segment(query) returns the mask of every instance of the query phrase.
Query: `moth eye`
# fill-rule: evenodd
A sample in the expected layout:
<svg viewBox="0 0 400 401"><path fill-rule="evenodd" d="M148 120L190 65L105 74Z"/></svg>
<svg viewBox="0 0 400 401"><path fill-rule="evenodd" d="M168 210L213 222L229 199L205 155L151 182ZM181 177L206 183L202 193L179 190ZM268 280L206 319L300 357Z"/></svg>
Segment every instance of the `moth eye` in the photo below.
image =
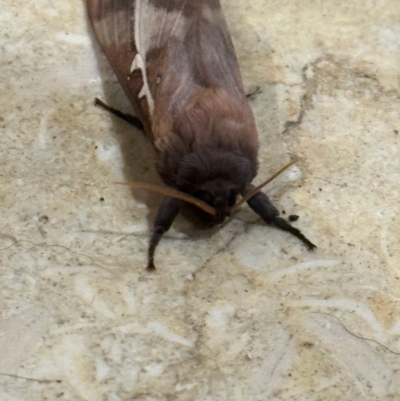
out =
<svg viewBox="0 0 400 401"><path fill-rule="evenodd" d="M194 195L198 198L206 203L211 205L213 201L213 197L212 196L209 192L201 190L201 191L196 192Z"/></svg>
<svg viewBox="0 0 400 401"><path fill-rule="evenodd" d="M228 204L230 207L233 206L236 202L236 194L232 189L229 194L228 203Z"/></svg>

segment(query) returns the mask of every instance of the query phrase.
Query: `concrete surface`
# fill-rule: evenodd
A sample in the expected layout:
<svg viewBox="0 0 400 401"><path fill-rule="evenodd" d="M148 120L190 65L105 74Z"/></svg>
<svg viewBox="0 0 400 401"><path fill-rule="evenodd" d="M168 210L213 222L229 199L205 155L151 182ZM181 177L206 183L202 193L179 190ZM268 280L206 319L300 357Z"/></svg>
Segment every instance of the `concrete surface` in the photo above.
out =
<svg viewBox="0 0 400 401"><path fill-rule="evenodd" d="M220 229L204 230L188 215L180 216L158 249L156 274L144 271L149 232L160 196L116 185L114 181L159 181L149 158L149 145L141 133L92 105L95 95L125 111L132 111L88 25L84 2L71 0L60 2L39 1L23 4L14 0L0 0L0 124L1 128L0 219L0 373L42 380L38 381L0 375L0 401L19 400L255 401L400 400L400 204L399 200L400 62L400 5L396 0L312 1L282 0L222 1L246 85L257 121L261 140L259 183L291 159L294 155L303 159L266 189L280 210L301 216L296 224L319 248L310 253L297 239L264 224L245 206Z"/></svg>

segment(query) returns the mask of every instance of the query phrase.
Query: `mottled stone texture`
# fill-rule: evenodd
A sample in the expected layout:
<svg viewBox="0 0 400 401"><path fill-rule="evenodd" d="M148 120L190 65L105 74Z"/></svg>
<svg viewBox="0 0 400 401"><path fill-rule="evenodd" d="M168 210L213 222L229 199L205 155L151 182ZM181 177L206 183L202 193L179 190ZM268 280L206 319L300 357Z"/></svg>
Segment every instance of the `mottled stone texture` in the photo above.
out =
<svg viewBox="0 0 400 401"><path fill-rule="evenodd" d="M400 388L400 275L399 154L400 120L399 83L400 48L400 8L397 0L312 1L284 0L222 1L257 122L261 141L259 182L286 163L291 155L303 157L297 166L279 178L266 190L281 210L301 216L297 224L319 248L311 254L297 239L264 224L245 206L220 229L209 230L200 226L190 210L179 218L158 249L158 271L153 275L144 271L149 229L160 198L154 194L114 184L118 181L146 181L158 183L145 137L126 124L93 106L95 95L126 112L131 109L90 30L82 1L52 2L41 0L24 4L11 0L0 0L0 161L2 165L0 176L0 372L46 381L38 382L7 376L0 377L0 399L24 401L61 400L116 401L242 401L399 400Z"/></svg>

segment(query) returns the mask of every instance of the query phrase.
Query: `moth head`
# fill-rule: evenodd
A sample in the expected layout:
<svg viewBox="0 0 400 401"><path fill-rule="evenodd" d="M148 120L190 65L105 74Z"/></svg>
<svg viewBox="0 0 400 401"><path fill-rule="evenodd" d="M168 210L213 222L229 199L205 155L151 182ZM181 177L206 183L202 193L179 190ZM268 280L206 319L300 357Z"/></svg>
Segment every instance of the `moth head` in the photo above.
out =
<svg viewBox="0 0 400 401"><path fill-rule="evenodd" d="M216 149L202 149L199 151L185 155L179 167L177 178L178 189L199 199L214 208L216 212L211 218L211 223L220 223L231 214L231 209L236 204L237 195L243 193L255 175L255 171L253 171L252 164L247 158L232 152L227 152Z"/></svg>
<svg viewBox="0 0 400 401"><path fill-rule="evenodd" d="M187 185L192 189L193 195L172 188L137 182L136 183L122 182L116 184L128 185L133 188L142 188L157 192L170 197L179 199L196 206L210 216L214 223L222 222L225 218L233 213L245 202L251 198L270 182L299 160L297 158L286 165L262 183L256 187L249 186L250 189L246 192L242 189L243 183L240 182L240 178L238 175L235 180L231 181L215 176L199 184L192 183L191 186ZM239 202L235 203L238 192L243 195ZM245 164L241 167L245 168ZM189 174L186 178L190 178Z"/></svg>
<svg viewBox="0 0 400 401"><path fill-rule="evenodd" d="M209 205L215 209L215 215L210 215L209 221L212 223L222 223L226 217L230 216L231 212L231 208L235 205L237 196L239 191L232 187L231 183L218 179L214 179L216 180L204 182L192 195Z"/></svg>

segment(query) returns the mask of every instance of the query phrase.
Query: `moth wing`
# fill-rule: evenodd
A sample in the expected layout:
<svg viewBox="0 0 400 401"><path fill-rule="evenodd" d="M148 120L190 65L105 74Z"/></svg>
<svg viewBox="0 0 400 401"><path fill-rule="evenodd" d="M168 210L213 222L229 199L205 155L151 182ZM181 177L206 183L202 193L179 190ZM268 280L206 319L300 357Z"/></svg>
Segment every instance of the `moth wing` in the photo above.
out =
<svg viewBox="0 0 400 401"><path fill-rule="evenodd" d="M246 101L236 56L222 11L219 0L87 0L89 15L96 35L121 84L142 121L148 134L152 137L153 143L172 129L172 120L181 114L196 94L203 93L205 89L217 88L245 108L249 107ZM163 126L162 131L156 128Z"/></svg>
<svg viewBox="0 0 400 401"><path fill-rule="evenodd" d="M87 0L88 14L97 38L104 52L129 99L142 122L147 133L150 133L151 127L151 118L148 104L145 97L140 95L143 88L143 79L140 70L131 71L132 65L137 53L134 40L134 26L133 17L135 1L129 0Z"/></svg>
<svg viewBox="0 0 400 401"><path fill-rule="evenodd" d="M219 0L135 0L135 42L140 54L145 55L147 71L148 86L152 95L156 110L165 110L167 106L170 115L178 115L195 94L209 88L218 88L223 90L231 97L241 103L245 101L246 97L243 89L240 71L231 39Z"/></svg>

